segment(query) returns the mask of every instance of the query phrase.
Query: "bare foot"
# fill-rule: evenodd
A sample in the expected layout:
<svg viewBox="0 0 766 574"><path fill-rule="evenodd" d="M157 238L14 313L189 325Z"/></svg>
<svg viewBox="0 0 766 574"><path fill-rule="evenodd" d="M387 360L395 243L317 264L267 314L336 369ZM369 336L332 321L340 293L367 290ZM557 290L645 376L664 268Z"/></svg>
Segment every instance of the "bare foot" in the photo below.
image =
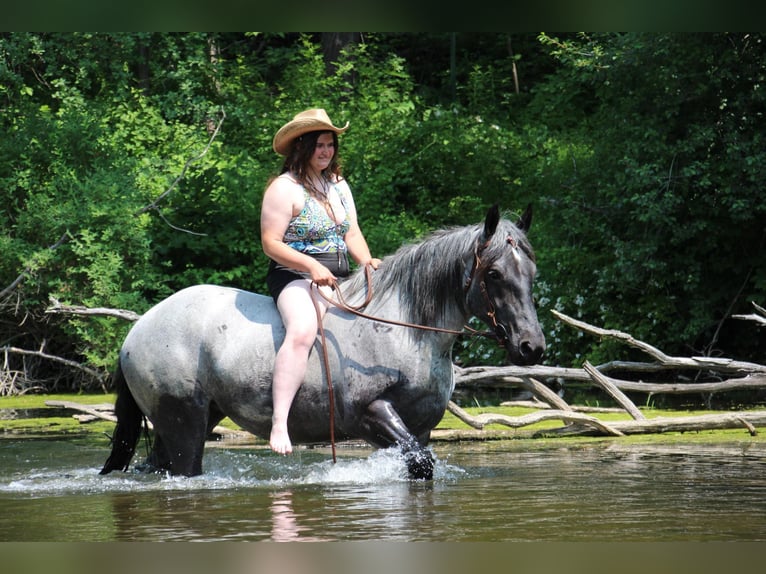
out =
<svg viewBox="0 0 766 574"><path fill-rule="evenodd" d="M292 447L288 432L286 427L274 425L272 428L270 436L270 446L273 451L279 454L286 455L292 453Z"/></svg>

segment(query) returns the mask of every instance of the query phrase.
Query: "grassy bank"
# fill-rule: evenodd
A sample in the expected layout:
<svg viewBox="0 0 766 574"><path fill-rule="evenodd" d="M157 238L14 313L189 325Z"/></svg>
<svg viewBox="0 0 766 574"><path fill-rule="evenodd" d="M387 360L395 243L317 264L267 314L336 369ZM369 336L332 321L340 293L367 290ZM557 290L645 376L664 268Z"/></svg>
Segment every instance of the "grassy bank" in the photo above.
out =
<svg viewBox="0 0 766 574"><path fill-rule="evenodd" d="M115 396L102 394L52 394L48 395L28 395L16 397L0 397L0 437L22 437L69 436L101 438L112 435L115 423L103 420L82 423L74 418L75 411L45 405L49 401L68 401L86 405L113 404ZM561 427L563 422L556 420L544 421L517 429L511 429L503 425L489 425L482 431L476 431L447 411L434 433L434 440L529 439L534 443L567 442L602 440L618 441L633 444L683 441L689 443L735 443L743 445L762 444L766 447L766 432L761 428L752 436L745 428L633 435L622 437L556 437L546 432ZM492 406L488 407L466 407L465 411L474 416L489 412L514 417L534 412L531 408L519 407ZM720 413L726 411L687 411L641 408L646 418L663 417L676 417ZM631 417L626 413L597 413L597 418L605 422L627 420ZM233 430L238 430L238 426L226 418L220 425ZM451 431L460 431L460 439L446 438Z"/></svg>

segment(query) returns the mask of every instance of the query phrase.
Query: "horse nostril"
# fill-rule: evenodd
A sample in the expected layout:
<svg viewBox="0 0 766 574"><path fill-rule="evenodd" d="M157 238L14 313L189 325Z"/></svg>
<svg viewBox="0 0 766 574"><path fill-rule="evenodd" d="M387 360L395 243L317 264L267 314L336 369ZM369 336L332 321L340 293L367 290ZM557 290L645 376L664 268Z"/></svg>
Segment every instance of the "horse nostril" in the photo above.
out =
<svg viewBox="0 0 766 574"><path fill-rule="evenodd" d="M539 361L544 351L544 347L539 345L535 345L528 340L522 340L519 346L519 351L526 364L531 365Z"/></svg>

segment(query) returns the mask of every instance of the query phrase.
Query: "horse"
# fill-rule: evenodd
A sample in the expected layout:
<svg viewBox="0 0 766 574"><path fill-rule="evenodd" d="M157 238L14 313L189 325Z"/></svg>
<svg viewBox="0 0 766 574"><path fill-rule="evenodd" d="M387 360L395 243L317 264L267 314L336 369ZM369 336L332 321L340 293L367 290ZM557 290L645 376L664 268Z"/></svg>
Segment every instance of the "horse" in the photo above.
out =
<svg viewBox="0 0 766 574"><path fill-rule="evenodd" d="M306 377L292 403L287 426L294 444L327 444L329 440L361 440L378 449L399 447L411 479L432 480L435 460L429 445L431 431L441 421L454 389L452 348L471 316L479 319L493 329L492 334L505 348L508 362L527 366L539 362L546 347L532 295L537 260L527 236L532 218L531 204L515 222L509 221L494 204L481 224L437 229L418 242L407 243L383 259L376 271L357 269L336 288L346 305L329 306L310 356ZM213 428L226 417L253 435L267 440L271 430L273 362L285 334L281 318L271 297L228 286L201 284L181 289L153 306L133 324L122 344L111 382L117 393L112 451L99 474L128 470L146 418L153 424L153 443L142 469L188 476L201 475L204 445ZM366 304L364 316L352 311Z"/></svg>

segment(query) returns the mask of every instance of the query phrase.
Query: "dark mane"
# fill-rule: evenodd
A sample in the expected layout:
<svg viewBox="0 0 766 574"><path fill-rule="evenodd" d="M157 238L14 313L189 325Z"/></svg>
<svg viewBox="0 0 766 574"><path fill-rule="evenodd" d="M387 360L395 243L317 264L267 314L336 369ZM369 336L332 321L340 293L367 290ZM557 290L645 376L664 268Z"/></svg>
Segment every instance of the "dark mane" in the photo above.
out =
<svg viewBox="0 0 766 574"><path fill-rule="evenodd" d="M397 296L403 312L403 320L417 324L435 326L442 324L449 310L456 306L466 314L463 288L466 266L472 264L475 249L482 232L482 225L477 224L472 226L447 228L434 231L421 241L404 245L391 255L384 258L379 270L373 273L373 297L378 300L393 295ZM498 258L509 245L507 238L511 237L526 255L534 260L534 253L525 235L516 225L505 219L501 219L489 245L485 249L482 256L483 261L490 263ZM358 270L343 286L344 296L350 301L363 299L366 292L366 280L362 270Z"/></svg>

